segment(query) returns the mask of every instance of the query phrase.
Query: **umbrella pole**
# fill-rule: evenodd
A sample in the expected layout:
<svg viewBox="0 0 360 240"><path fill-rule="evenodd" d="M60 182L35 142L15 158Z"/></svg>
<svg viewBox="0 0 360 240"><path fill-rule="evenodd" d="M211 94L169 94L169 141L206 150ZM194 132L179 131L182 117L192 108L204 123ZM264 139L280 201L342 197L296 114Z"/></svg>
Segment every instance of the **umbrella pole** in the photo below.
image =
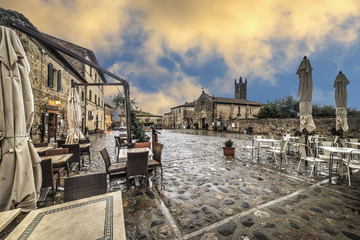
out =
<svg viewBox="0 0 360 240"><path fill-rule="evenodd" d="M308 143L308 132L306 128L303 130L305 137L305 144L307 147ZM305 166L308 166L308 162L309 161L305 160ZM308 156L308 148L306 148L307 154Z"/></svg>

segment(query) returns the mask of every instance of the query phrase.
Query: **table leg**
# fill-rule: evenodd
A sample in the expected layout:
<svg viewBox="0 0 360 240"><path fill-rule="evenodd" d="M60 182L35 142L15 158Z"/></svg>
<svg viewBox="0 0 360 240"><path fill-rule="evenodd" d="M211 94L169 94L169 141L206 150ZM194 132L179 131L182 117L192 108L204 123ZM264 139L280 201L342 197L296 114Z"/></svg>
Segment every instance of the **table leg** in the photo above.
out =
<svg viewBox="0 0 360 240"><path fill-rule="evenodd" d="M135 186L138 186L136 187L140 186L139 180L138 176L134 176L135 184Z"/></svg>
<svg viewBox="0 0 360 240"><path fill-rule="evenodd" d="M258 141L258 163L259 161L259 153L260 145L260 141Z"/></svg>

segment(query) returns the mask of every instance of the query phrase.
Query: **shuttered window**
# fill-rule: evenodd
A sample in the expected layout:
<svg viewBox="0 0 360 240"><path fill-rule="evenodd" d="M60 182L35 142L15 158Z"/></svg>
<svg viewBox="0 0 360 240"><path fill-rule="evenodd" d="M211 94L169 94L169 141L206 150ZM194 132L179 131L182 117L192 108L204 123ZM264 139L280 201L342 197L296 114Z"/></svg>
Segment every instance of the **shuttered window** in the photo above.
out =
<svg viewBox="0 0 360 240"><path fill-rule="evenodd" d="M53 66L50 62L48 65L48 86L52 88L53 88Z"/></svg>
<svg viewBox="0 0 360 240"><path fill-rule="evenodd" d="M61 91L62 90L61 85L61 72L60 69L57 73L57 91Z"/></svg>

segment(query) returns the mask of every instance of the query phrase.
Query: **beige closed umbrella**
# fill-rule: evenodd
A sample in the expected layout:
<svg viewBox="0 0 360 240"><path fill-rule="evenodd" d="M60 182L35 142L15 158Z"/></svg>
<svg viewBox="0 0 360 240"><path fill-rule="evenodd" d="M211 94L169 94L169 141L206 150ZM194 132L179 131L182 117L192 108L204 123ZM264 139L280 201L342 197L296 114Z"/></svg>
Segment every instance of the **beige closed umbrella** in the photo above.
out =
<svg viewBox="0 0 360 240"><path fill-rule="evenodd" d="M81 121L82 123L81 110L79 96L76 89L77 88L71 87L68 99L67 112L67 118L69 127L68 132L68 134L66 140L66 144L73 144L78 143L79 139L84 139L84 135L82 133L80 129Z"/></svg>
<svg viewBox="0 0 360 240"><path fill-rule="evenodd" d="M336 113L336 130L340 130L341 128L345 133L348 129L347 116L347 90L346 88L349 83L349 82L345 75L340 71L336 78L334 83L335 93Z"/></svg>
<svg viewBox="0 0 360 240"><path fill-rule="evenodd" d="M0 142L1 146L0 153L0 211L3 211L15 208L22 208L23 211L28 211L36 209L36 203L38 198L42 180L40 159L29 137L29 132L32 125L34 113L34 106L32 90L29 78L30 67L20 41L15 32L7 27L0 26L0 90Z"/></svg>
<svg viewBox="0 0 360 240"><path fill-rule="evenodd" d="M309 133L316 129L315 123L314 123L312 115L312 102L311 104L312 98L313 85L312 78L312 72L313 68L312 68L309 60L305 56L300 64L296 73L299 77L299 86L298 93L299 97L300 121L300 131L307 130L308 134Z"/></svg>

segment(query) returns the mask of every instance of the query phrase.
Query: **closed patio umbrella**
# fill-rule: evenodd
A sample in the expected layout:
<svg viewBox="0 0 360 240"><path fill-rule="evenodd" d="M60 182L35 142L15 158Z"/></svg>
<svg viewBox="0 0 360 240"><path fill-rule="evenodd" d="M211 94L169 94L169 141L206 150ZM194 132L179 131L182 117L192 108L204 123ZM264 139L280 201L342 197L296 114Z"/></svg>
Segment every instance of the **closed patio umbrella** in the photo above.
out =
<svg viewBox="0 0 360 240"><path fill-rule="evenodd" d="M345 133L348 129L347 118L347 107L346 109L347 103L347 90L346 88L349 83L349 82L345 75L340 71L336 78L334 83L335 93L336 113L336 130L340 130L341 128Z"/></svg>
<svg viewBox="0 0 360 240"><path fill-rule="evenodd" d="M80 126L82 121L81 114L81 110L79 96L76 89L77 88L71 87L68 99L67 112L68 126L69 124L68 134L66 140L66 144L73 144L78 143L79 139L84 139L84 135L82 133L80 129Z"/></svg>
<svg viewBox="0 0 360 240"><path fill-rule="evenodd" d="M40 159L29 137L29 132L32 125L34 112L34 107L32 90L29 78L30 67L26 56L20 41L15 32L8 28L1 26L0 29L0 109L0 142L1 146L0 153L0 211L3 211L15 208L22 208L23 211L29 211L35 209L42 181Z"/></svg>
<svg viewBox="0 0 360 240"><path fill-rule="evenodd" d="M299 77L299 86L298 93L299 97L300 121L300 129L301 133L304 129L309 133L316 129L315 123L314 123L312 115L312 103L311 105L313 87L312 76L312 72L313 68L312 68L309 60L305 56L300 64L296 73Z"/></svg>

